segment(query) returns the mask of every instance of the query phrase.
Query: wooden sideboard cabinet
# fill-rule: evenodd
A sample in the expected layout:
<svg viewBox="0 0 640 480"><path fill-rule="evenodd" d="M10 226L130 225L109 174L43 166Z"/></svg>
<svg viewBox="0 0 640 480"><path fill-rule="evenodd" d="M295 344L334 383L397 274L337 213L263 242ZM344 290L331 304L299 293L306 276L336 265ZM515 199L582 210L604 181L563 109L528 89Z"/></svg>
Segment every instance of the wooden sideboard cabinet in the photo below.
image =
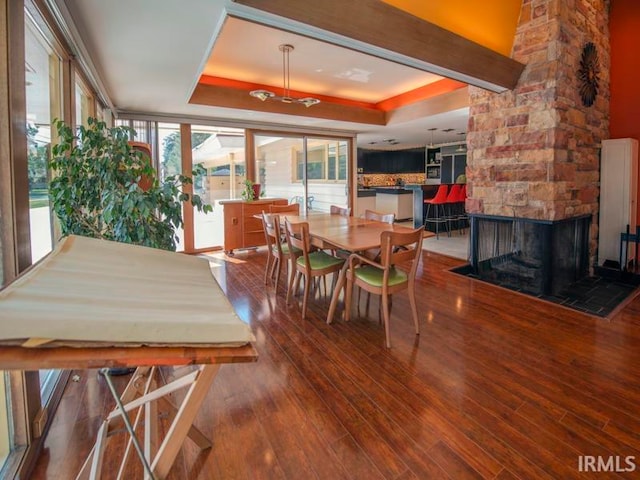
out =
<svg viewBox="0 0 640 480"><path fill-rule="evenodd" d="M262 220L253 216L269 210L269 205L285 205L288 203L287 199L279 198L272 198L270 199L262 199L249 202L242 200L223 200L216 202L223 207L224 229L224 249L226 253L232 254L234 249L254 247L262 245L266 243L262 224Z"/></svg>

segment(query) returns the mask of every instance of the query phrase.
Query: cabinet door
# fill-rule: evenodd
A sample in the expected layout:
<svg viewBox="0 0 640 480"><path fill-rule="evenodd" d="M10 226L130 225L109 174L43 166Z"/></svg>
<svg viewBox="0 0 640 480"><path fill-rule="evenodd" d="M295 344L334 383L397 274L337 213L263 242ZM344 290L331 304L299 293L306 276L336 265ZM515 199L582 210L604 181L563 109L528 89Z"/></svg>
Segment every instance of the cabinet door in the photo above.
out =
<svg viewBox="0 0 640 480"><path fill-rule="evenodd" d="M230 203L223 205L224 219L224 249L228 252L243 246L242 203Z"/></svg>
<svg viewBox="0 0 640 480"><path fill-rule="evenodd" d="M441 168L441 183L450 184L454 182L453 175L453 155L447 155L442 155Z"/></svg>
<svg viewBox="0 0 640 480"><path fill-rule="evenodd" d="M458 176L466 173L466 154L457 154L454 156L453 169L453 182L455 182Z"/></svg>

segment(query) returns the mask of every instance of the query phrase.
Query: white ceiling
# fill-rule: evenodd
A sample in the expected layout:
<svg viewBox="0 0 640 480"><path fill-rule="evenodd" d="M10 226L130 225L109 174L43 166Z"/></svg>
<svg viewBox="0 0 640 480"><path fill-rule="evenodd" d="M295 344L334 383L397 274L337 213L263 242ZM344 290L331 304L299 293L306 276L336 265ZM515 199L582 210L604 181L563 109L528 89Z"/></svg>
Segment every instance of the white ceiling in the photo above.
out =
<svg viewBox="0 0 640 480"><path fill-rule="evenodd" d="M399 121L383 127L322 119L190 104L188 101L201 73L280 87L282 83L282 57L277 45L288 42L296 47L290 56L291 89L370 102L376 102L437 80L435 75L306 37L226 16L224 8L232 2L224 0L55 0L62 13L77 31L79 49L85 48L92 61L95 75L118 112L198 117L220 120L348 131L358 133L358 146L378 148L387 144L382 140L395 138L398 143L393 148L425 144L432 140L428 128L438 128L433 139L435 143L459 141L467 127L468 108L407 121ZM447 128L453 128L452 133L441 132Z"/></svg>

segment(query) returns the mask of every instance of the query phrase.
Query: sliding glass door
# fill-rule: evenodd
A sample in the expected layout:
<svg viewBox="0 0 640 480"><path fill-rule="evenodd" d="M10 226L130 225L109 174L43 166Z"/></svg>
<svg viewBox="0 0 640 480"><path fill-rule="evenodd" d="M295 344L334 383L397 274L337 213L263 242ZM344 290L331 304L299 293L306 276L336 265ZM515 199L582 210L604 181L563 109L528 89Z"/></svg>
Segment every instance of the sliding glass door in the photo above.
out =
<svg viewBox="0 0 640 480"><path fill-rule="evenodd" d="M311 138L306 139L307 151L307 203L313 211L329 212L331 204L348 208L348 185L347 176L349 156L349 142L345 140L318 138Z"/></svg>
<svg viewBox="0 0 640 480"><path fill-rule="evenodd" d="M246 178L245 140L244 129L224 127L191 125L192 166L201 165L204 169L203 174L194 178L194 193L200 196L203 202L214 207L217 200L240 198ZM222 245L224 241L224 231L221 227L220 217L217 212L203 213L194 208L193 222L194 236L194 249L199 250Z"/></svg>
<svg viewBox="0 0 640 480"><path fill-rule="evenodd" d="M304 205L305 192L303 180L304 174L304 158L301 163L299 160L304 151L304 143L303 138L268 135L255 135L256 183L261 184L261 194L266 197L287 199L291 203L300 203Z"/></svg>
<svg viewBox="0 0 640 480"><path fill-rule="evenodd" d="M281 136L256 134L255 138L256 178L266 196L284 198L291 203L296 202L301 204L302 210L311 211L328 212L331 205L348 206L348 168L350 157L350 142L346 139L309 137L305 136Z"/></svg>

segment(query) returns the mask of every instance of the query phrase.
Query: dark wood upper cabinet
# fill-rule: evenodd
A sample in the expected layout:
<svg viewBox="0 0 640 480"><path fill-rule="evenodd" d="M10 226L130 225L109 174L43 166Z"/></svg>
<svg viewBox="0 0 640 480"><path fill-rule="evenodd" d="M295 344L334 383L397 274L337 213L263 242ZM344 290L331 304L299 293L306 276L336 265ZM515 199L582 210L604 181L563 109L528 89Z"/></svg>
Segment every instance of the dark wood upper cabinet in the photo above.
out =
<svg viewBox="0 0 640 480"><path fill-rule="evenodd" d="M424 173L425 167L426 152L425 148L416 148L412 149L407 149L390 151L382 150L376 150L358 149L358 169L362 168L362 173L369 174L388 174L411 173Z"/></svg>

